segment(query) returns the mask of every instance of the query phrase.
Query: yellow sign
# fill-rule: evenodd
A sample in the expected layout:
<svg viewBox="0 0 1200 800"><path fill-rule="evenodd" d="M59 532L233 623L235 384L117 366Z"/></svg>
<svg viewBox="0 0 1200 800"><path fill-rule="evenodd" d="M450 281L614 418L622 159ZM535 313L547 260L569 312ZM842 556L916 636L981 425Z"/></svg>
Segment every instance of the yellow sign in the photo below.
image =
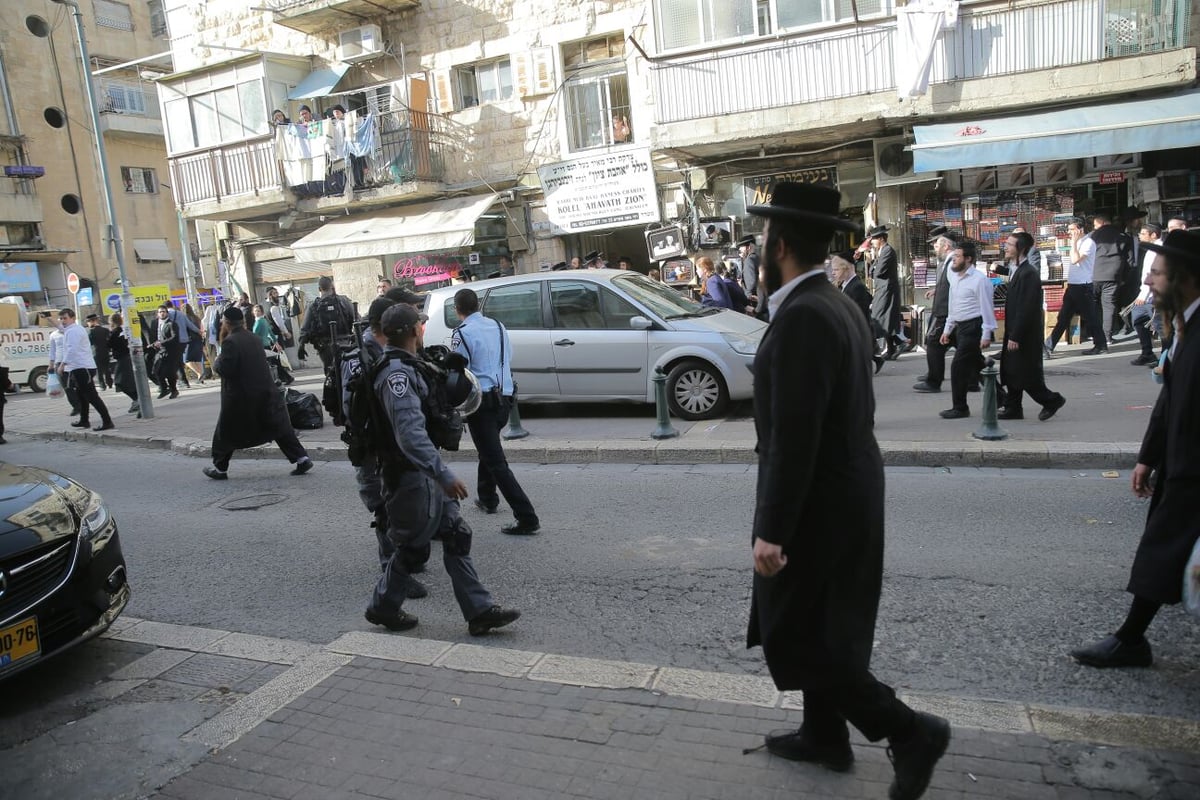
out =
<svg viewBox="0 0 1200 800"><path fill-rule="evenodd" d="M12 663L27 657L36 656L40 653L40 642L36 617L29 617L0 630L0 670Z"/></svg>
<svg viewBox="0 0 1200 800"><path fill-rule="evenodd" d="M136 310L140 312L148 312L156 310L159 306L165 303L170 304L172 299L171 287L167 284L131 287L130 292L134 299ZM116 290L109 290L103 294L103 305L110 312L121 312L121 292Z"/></svg>

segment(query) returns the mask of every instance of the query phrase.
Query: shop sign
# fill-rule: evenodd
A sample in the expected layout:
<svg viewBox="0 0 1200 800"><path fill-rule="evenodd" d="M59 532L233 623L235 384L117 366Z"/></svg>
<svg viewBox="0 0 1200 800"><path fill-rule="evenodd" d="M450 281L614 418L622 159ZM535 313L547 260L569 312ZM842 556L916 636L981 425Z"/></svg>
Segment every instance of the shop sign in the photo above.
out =
<svg viewBox="0 0 1200 800"><path fill-rule="evenodd" d="M14 262L0 264L0 294L24 293L29 292L41 292L41 287L37 262Z"/></svg>
<svg viewBox="0 0 1200 800"><path fill-rule="evenodd" d="M169 284L159 284L155 285L132 287L129 292L133 296L135 308L139 312L148 312L156 310L160 305L172 303L172 293ZM120 289L106 290L103 294L103 306L113 312L121 312L121 293Z"/></svg>
<svg viewBox="0 0 1200 800"><path fill-rule="evenodd" d="M837 189L837 166L828 166L747 178L743 181L746 205L765 205L770 203L775 185L780 182L806 183Z"/></svg>
<svg viewBox="0 0 1200 800"><path fill-rule="evenodd" d="M420 254L400 256L393 264L393 277L397 280L411 281L416 287L436 283L444 283L458 277L462 268L461 263L457 257L450 255Z"/></svg>
<svg viewBox="0 0 1200 800"><path fill-rule="evenodd" d="M593 230L656 223L660 221L659 205L649 148L635 148L612 153L600 154L547 165L537 169L545 197L545 208L548 220L563 233L579 233Z"/></svg>
<svg viewBox="0 0 1200 800"><path fill-rule="evenodd" d="M1102 172L1099 176L1099 184L1117 184L1125 182L1125 172Z"/></svg>

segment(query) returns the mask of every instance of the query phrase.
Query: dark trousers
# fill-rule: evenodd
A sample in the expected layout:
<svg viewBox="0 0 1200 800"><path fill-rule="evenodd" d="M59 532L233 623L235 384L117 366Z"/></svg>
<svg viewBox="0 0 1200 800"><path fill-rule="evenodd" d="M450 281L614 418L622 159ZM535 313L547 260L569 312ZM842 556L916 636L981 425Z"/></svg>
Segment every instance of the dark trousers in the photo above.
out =
<svg viewBox="0 0 1200 800"><path fill-rule="evenodd" d="M864 677L851 682L819 690L807 690L803 692L804 727L823 743L843 742L848 740L847 722L854 725L869 741L875 742L885 738L903 738L910 732L915 720L915 712L897 698L893 689L866 673Z"/></svg>
<svg viewBox="0 0 1200 800"><path fill-rule="evenodd" d="M289 430L288 432L276 438L275 443L292 464L308 456L307 452L301 444L293 430ZM214 434L212 445L212 458L214 466L221 471L227 471L233 453L238 449L221 440Z"/></svg>
<svg viewBox="0 0 1200 800"><path fill-rule="evenodd" d="M351 168L353 184L354 188L364 188L366 184L366 157L351 155L349 157Z"/></svg>
<svg viewBox="0 0 1200 800"><path fill-rule="evenodd" d="M70 384L69 373L63 383L64 393L69 403L73 413L80 411L80 401L78 391Z"/></svg>
<svg viewBox="0 0 1200 800"><path fill-rule="evenodd" d="M96 373L100 386L106 388L111 388L113 385L112 368L111 359L106 355L102 357L98 355L95 359L97 367Z"/></svg>
<svg viewBox="0 0 1200 800"><path fill-rule="evenodd" d="M927 362L927 372L926 383L939 387L944 380L945 374L945 358L948 347L941 344L940 339L945 322L945 317L935 317L931 319L925 342Z"/></svg>
<svg viewBox="0 0 1200 800"><path fill-rule="evenodd" d="M1056 323L1050 337L1050 348L1054 349L1065 332L1069 343L1070 337L1068 333L1072 318L1077 315L1081 318L1081 332L1085 332L1092 337L1094 345L1103 348L1107 340L1099 324L1098 312L1092 284L1068 284L1063 299Z"/></svg>
<svg viewBox="0 0 1200 800"><path fill-rule="evenodd" d="M1116 307L1115 303L1118 286L1117 281L1098 281L1094 283L1097 306L1098 304L1101 320L1101 330L1104 336L1098 340L1093 334L1093 346L1105 350L1108 346L1108 337L1111 333L1114 319L1116 315Z"/></svg>
<svg viewBox="0 0 1200 800"><path fill-rule="evenodd" d="M508 420L511 398L500 399L495 392L485 392L483 402L479 409L467 418L468 428L479 458L477 481L477 495L479 500L488 507L495 507L499 501L497 489L509 505L518 523L538 524L538 517L529 499L513 474L504 453L499 433Z"/></svg>
<svg viewBox="0 0 1200 800"><path fill-rule="evenodd" d="M1153 305L1148 302L1141 306L1135 306L1131 312L1133 320L1133 326L1137 335L1141 351L1141 355L1148 358L1154 358L1153 344L1151 326L1153 319Z"/></svg>
<svg viewBox="0 0 1200 800"><path fill-rule="evenodd" d="M100 417L103 424L108 425L112 423L108 410L99 396L89 370L85 368L71 370L68 374L68 382L77 393L81 423L87 425L89 421L89 406L95 408Z"/></svg>
<svg viewBox="0 0 1200 800"><path fill-rule="evenodd" d="M967 400L968 387L979 382L979 373L984 364L980 343L982 334L982 318L979 317L957 323L951 334L950 339L955 348L955 354L951 364L951 386L953 407L957 409L968 409Z"/></svg>
<svg viewBox="0 0 1200 800"><path fill-rule="evenodd" d="M1035 371L1020 362L1021 355L1017 352L1006 352L1003 359L1011 359L1015 367L1002 367L1002 376L1007 395L1005 407L1011 410L1022 409L1023 393L1027 394L1039 405L1045 406L1059 397L1058 393L1049 390L1044 381L1044 376L1039 362ZM1040 361L1041 353L1039 349L1038 356Z"/></svg>

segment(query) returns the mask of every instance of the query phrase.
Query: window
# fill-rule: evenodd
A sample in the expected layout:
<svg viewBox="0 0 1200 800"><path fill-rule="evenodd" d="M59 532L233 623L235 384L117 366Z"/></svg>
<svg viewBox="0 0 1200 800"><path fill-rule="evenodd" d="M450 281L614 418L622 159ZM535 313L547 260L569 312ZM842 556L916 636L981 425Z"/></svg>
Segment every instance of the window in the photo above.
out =
<svg viewBox="0 0 1200 800"><path fill-rule="evenodd" d="M167 38L169 34L166 15L163 6L162 0L148 0L148 6L150 21L151 35L156 38Z"/></svg>
<svg viewBox="0 0 1200 800"><path fill-rule="evenodd" d="M455 100L457 108L461 109L479 105L486 102L494 102L511 98L513 94L513 83L510 59L503 60L461 68L455 70L456 94Z"/></svg>
<svg viewBox="0 0 1200 800"><path fill-rule="evenodd" d="M199 147L210 147L268 133L269 129L263 84L257 79L191 97L168 100L163 105L171 152L175 153Z"/></svg>
<svg viewBox="0 0 1200 800"><path fill-rule="evenodd" d="M126 31L134 31L131 9L127 3L114 2L111 0L94 0L95 21L98 26L111 28Z"/></svg>
<svg viewBox="0 0 1200 800"><path fill-rule="evenodd" d="M482 309L486 316L499 321L509 329L535 329L543 327L541 304L541 281L530 282L492 289L487 295L482 305ZM460 324L455 316L454 326ZM452 300L449 307L453 309Z"/></svg>
<svg viewBox="0 0 1200 800"><path fill-rule="evenodd" d="M600 329L629 330L629 319L640 313L634 306L611 291L591 283L554 281L550 283L551 299L555 327L567 329Z"/></svg>
<svg viewBox="0 0 1200 800"><path fill-rule="evenodd" d="M109 81L102 84L106 100L105 111L119 113L146 114L146 108L145 93L141 87L135 84L129 84Z"/></svg>
<svg viewBox="0 0 1200 800"><path fill-rule="evenodd" d="M581 150L629 142L633 140L630 116L630 104L627 72L624 60L624 39L617 34L563 46L563 59L568 75L564 88L564 98L568 143L571 150Z"/></svg>
<svg viewBox="0 0 1200 800"><path fill-rule="evenodd" d="M137 263L169 263L173 261L168 242L166 238L152 238L148 239L133 239L132 244Z"/></svg>
<svg viewBox="0 0 1200 800"><path fill-rule="evenodd" d="M667 50L770 34L779 31L855 20L855 4L859 19L889 14L894 3L890 0L815 0L656 0L654 7L658 22L660 48Z"/></svg>
<svg viewBox="0 0 1200 800"><path fill-rule="evenodd" d="M121 177L126 193L143 194L156 194L158 189L155 170L151 168L131 167L121 166Z"/></svg>

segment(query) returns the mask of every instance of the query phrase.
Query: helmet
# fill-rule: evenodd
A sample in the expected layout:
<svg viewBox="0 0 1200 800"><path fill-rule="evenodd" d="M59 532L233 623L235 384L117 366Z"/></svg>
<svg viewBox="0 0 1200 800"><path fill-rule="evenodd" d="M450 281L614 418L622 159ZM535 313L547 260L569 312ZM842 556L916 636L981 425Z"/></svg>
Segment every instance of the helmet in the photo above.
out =
<svg viewBox="0 0 1200 800"><path fill-rule="evenodd" d="M471 371L465 367L448 370L445 387L447 400L465 417L470 415L480 408L482 400L482 393L477 379Z"/></svg>

